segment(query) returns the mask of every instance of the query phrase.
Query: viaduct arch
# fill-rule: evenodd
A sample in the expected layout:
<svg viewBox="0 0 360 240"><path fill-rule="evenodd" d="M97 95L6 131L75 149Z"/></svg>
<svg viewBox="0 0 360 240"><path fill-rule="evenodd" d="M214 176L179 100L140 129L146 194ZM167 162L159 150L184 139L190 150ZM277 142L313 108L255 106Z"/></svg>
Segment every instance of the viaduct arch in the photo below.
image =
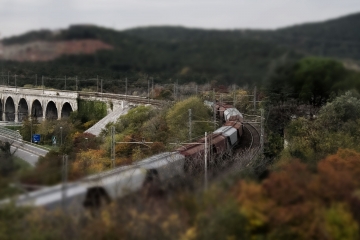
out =
<svg viewBox="0 0 360 240"><path fill-rule="evenodd" d="M72 111L76 111L78 107L77 102L78 94L73 92L62 92L38 90L32 90L16 89L6 88L6 90L0 91L0 120L5 121L21 122L27 117L37 118L38 122L44 119L59 119L69 117Z"/></svg>

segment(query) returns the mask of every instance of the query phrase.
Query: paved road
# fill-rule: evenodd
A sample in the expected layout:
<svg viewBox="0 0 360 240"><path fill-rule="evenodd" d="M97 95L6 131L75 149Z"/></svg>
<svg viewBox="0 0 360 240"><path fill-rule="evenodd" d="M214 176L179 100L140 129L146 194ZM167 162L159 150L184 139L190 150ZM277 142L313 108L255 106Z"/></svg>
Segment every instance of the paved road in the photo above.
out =
<svg viewBox="0 0 360 240"><path fill-rule="evenodd" d="M0 140L3 141L7 141L11 143L12 144L11 151L12 152L16 151L14 155L24 160L33 166L37 163L39 156L44 156L46 155L48 151L46 150L27 143L21 140L18 140L4 136L0 136Z"/></svg>
<svg viewBox="0 0 360 240"><path fill-rule="evenodd" d="M14 155L22 159L28 163L32 166L35 166L38 161L39 157L39 156L29 152L23 149L11 146L11 151L12 153L15 152Z"/></svg>

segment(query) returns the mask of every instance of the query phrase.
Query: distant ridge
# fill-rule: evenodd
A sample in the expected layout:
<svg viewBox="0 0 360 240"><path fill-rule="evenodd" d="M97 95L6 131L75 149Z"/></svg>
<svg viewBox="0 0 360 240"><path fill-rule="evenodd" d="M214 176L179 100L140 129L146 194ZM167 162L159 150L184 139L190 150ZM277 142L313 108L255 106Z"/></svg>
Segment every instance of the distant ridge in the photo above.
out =
<svg viewBox="0 0 360 240"><path fill-rule="evenodd" d="M90 25L73 25L66 29L55 31L44 30L31 32L3 40L4 48L17 44L24 44L37 41L52 42L86 40L96 40L112 47L112 49L105 49L86 55L58 55L56 59L45 63L15 62L3 62L3 71L15 72L21 70L21 75L44 75L52 77L63 76L79 76L79 78L93 78L97 76L110 79L122 79L126 77L135 82L140 82L148 76L153 77L157 83L163 82L172 83L177 80L181 83L186 82L209 83L235 83L239 85L252 85L260 83L265 79L270 68L279 60L294 61L302 57L311 55L336 58L352 63L360 60L360 13L343 17L322 22L305 24L274 30L253 30L249 29L229 30L208 30L192 28L164 26L137 28L121 31ZM112 91L124 88L120 83L116 85L109 85Z"/></svg>

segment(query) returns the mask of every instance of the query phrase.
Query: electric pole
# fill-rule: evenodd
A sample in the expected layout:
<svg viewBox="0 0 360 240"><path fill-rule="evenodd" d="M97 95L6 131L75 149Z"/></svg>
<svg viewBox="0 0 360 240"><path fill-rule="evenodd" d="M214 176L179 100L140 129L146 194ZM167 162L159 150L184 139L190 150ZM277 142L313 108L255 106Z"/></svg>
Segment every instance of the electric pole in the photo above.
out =
<svg viewBox="0 0 360 240"><path fill-rule="evenodd" d="M44 76L42 74L42 84L43 94L44 92Z"/></svg>
<svg viewBox="0 0 360 240"><path fill-rule="evenodd" d="M189 142L193 141L192 140L192 110L190 109L188 109L189 113L189 124L188 122L189 126Z"/></svg>
<svg viewBox="0 0 360 240"><path fill-rule="evenodd" d="M235 107L237 102L237 98L236 93L234 90L233 103L234 108Z"/></svg>
<svg viewBox="0 0 360 240"><path fill-rule="evenodd" d="M261 153L263 156L264 148L264 109L261 108L260 110L261 114L261 125L260 140L260 145Z"/></svg>
<svg viewBox="0 0 360 240"><path fill-rule="evenodd" d="M64 89L65 91L67 87L66 84L67 78L65 74L65 84Z"/></svg>
<svg viewBox="0 0 360 240"><path fill-rule="evenodd" d="M204 189L207 190L207 153L208 149L207 144L207 132L205 132L205 142L204 157L205 170L204 179Z"/></svg>
<svg viewBox="0 0 360 240"><path fill-rule="evenodd" d="M256 93L257 89L255 85L254 91L253 102L254 107L254 111L256 111Z"/></svg>
<svg viewBox="0 0 360 240"><path fill-rule="evenodd" d="M215 132L216 128L216 105L215 107L216 103L215 95L215 91L213 88L213 115L214 129Z"/></svg>
<svg viewBox="0 0 360 240"><path fill-rule="evenodd" d="M66 191L67 185L68 171L67 173L68 167L68 155L63 155L62 158L62 206L64 211L66 207Z"/></svg>
<svg viewBox="0 0 360 240"><path fill-rule="evenodd" d="M147 80L148 84L148 103L150 103L150 83L149 79L150 81L149 77Z"/></svg>
<svg viewBox="0 0 360 240"><path fill-rule="evenodd" d="M76 82L76 91L78 91L78 82L77 75L75 80Z"/></svg>
<svg viewBox="0 0 360 240"><path fill-rule="evenodd" d="M97 92L99 92L99 83L98 74L97 77Z"/></svg>
<svg viewBox="0 0 360 240"><path fill-rule="evenodd" d="M125 78L125 99L127 99L127 78Z"/></svg>
<svg viewBox="0 0 360 240"><path fill-rule="evenodd" d="M154 97L154 80L152 76L152 88L151 95L153 99Z"/></svg>
<svg viewBox="0 0 360 240"><path fill-rule="evenodd" d="M111 126L111 154L112 168L116 167L115 166L115 126Z"/></svg>
<svg viewBox="0 0 360 240"><path fill-rule="evenodd" d="M36 73L36 78L35 87L37 87L37 75Z"/></svg>
<svg viewBox="0 0 360 240"><path fill-rule="evenodd" d="M174 101L176 101L176 84L174 81L174 88L173 93L174 97Z"/></svg>

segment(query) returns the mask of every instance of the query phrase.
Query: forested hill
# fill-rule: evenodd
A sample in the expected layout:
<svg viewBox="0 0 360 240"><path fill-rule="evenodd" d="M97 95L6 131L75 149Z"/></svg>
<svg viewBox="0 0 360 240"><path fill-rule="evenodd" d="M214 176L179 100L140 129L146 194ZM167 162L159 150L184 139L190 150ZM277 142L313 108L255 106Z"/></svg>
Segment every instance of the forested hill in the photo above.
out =
<svg viewBox="0 0 360 240"><path fill-rule="evenodd" d="M260 83L265 78L268 71L279 59L295 60L307 55L313 55L360 60L360 14L355 14L337 19L318 23L307 24L270 31L250 30L215 30L193 29L178 27L154 27L138 28L120 31L89 25L75 25L57 32L46 30L30 32L16 37L8 38L2 41L5 47L23 44L38 41L52 42L87 39L95 39L107 45L95 54L79 55L68 54L51 61L41 62L21 62L7 61L2 64L2 71L25 75L45 75L50 77L63 76L77 76L81 78L94 78L97 74L103 78L119 79L127 77L131 79L138 79L145 75L154 77L157 82L172 82L177 79L179 83L193 81L202 83L214 81L220 83L235 83L239 85ZM25 51L30 51L27 45Z"/></svg>
<svg viewBox="0 0 360 240"><path fill-rule="evenodd" d="M348 16L322 22L305 24L283 28L276 30L251 30L247 29L243 30L214 30L192 29L181 27L158 27L136 28L125 31L127 33L144 39L148 39L160 41L169 41L174 42L179 41L183 41L231 39L255 39L263 41L268 41L283 46L287 46L308 54L342 58L352 58L360 61L360 32L357 30L360 29L360 13L356 13Z"/></svg>
<svg viewBox="0 0 360 240"><path fill-rule="evenodd" d="M187 28L179 26L157 26L153 27L143 27L135 28L124 31L126 33L138 37L145 39L157 41L167 41L171 42L188 41L193 41L226 40L237 40L245 38L249 38L251 39L262 36L267 34L271 34L272 31L251 30L247 29L241 30L216 30L212 29L208 30L196 28Z"/></svg>
<svg viewBox="0 0 360 240"><path fill-rule="evenodd" d="M104 78L118 79L127 77L131 79L137 79L145 74L155 78L156 82L172 82L178 79L179 83L188 82L206 83L214 81L222 84L229 83L237 83L238 85L253 84L261 82L266 74L270 65L275 61L285 56L289 59L297 59L301 56L290 49L279 47L274 44L252 39L241 38L223 38L195 39L191 42L183 41L156 41L132 35L126 31L121 32L94 26L84 26L78 25L55 33L47 31L31 32L24 35L3 40L6 47L37 40L54 42L78 39L96 39L112 46L113 50L103 50L91 55L65 55L52 61L44 62L4 62L5 71L22 71L17 73L25 75L68 76L77 76L81 78L93 78L98 75Z"/></svg>

